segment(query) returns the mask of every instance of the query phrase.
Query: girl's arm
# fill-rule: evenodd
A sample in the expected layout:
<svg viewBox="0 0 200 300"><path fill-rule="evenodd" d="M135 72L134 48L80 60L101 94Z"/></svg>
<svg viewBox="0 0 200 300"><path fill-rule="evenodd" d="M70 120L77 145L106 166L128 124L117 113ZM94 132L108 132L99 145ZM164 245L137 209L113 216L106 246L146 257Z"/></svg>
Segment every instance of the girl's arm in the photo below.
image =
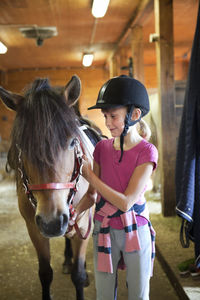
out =
<svg viewBox="0 0 200 300"><path fill-rule="evenodd" d="M127 188L123 194L111 188L102 181L100 179L92 170L90 164L86 161L84 161L83 171L83 175L93 188L94 188L102 195L104 199L108 200L108 201L119 209L125 212L129 210L132 206L132 205L138 201L139 196L143 191L149 179L152 174L153 168L153 162L148 162L136 167L131 177ZM98 164L94 162L94 167Z"/></svg>

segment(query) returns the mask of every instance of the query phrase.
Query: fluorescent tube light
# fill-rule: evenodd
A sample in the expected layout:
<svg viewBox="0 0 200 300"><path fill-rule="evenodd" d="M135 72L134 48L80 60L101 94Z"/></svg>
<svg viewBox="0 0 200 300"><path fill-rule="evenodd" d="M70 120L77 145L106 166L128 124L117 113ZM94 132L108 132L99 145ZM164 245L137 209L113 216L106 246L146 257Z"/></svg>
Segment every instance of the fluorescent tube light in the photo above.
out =
<svg viewBox="0 0 200 300"><path fill-rule="evenodd" d="M96 18L100 18L104 17L105 14L107 10L109 3L110 0L93 0L92 11L92 15Z"/></svg>
<svg viewBox="0 0 200 300"><path fill-rule="evenodd" d="M91 63L92 65L94 55L90 53L87 53L83 55L83 61L82 62L83 66L87 67L91 66Z"/></svg>
<svg viewBox="0 0 200 300"><path fill-rule="evenodd" d="M7 52L7 48L1 41L0 43L0 54L5 54Z"/></svg>

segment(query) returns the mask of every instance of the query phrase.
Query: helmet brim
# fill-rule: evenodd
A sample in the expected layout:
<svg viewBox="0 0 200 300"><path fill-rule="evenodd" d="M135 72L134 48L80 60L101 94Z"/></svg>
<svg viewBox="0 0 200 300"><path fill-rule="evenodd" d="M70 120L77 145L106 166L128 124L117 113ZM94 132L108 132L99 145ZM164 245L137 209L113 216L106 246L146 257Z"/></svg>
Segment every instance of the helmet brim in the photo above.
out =
<svg viewBox="0 0 200 300"><path fill-rule="evenodd" d="M122 105L116 104L100 103L97 103L97 104L88 108L88 110L97 109L110 109L120 107L122 107Z"/></svg>

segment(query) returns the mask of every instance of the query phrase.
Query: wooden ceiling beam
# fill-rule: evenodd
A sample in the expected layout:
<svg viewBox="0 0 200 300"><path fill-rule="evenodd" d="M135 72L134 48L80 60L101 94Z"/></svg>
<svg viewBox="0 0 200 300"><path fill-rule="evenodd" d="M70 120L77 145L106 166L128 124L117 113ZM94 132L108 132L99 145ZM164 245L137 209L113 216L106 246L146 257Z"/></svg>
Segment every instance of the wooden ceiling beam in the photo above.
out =
<svg viewBox="0 0 200 300"><path fill-rule="evenodd" d="M117 41L110 58L112 58L116 53L121 45L123 45L124 42L127 38L131 32L131 29L136 25L138 25L143 26L147 21L151 14L154 13L154 1L152 0L142 0L140 1L139 1L138 5L135 10L131 18L126 25L122 33Z"/></svg>

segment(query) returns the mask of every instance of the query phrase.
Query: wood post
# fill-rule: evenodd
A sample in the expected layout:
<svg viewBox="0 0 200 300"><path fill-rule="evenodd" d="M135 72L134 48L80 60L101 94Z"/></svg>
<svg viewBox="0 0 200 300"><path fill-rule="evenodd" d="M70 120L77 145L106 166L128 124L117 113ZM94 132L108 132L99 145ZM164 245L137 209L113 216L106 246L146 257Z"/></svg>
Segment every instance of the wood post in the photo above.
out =
<svg viewBox="0 0 200 300"><path fill-rule="evenodd" d="M176 150L176 141L175 107L174 70L173 36L173 0L154 0L155 22L156 33L158 37L156 44L157 67L158 89L160 118L160 122L158 130L160 131L158 138L160 154L159 163L161 167L162 204L162 212L164 216L171 216L175 214L175 172Z"/></svg>
<svg viewBox="0 0 200 300"><path fill-rule="evenodd" d="M117 60L116 56L113 56L109 61L109 74L110 78L111 78L118 75L118 69Z"/></svg>
<svg viewBox="0 0 200 300"><path fill-rule="evenodd" d="M144 83L144 58L143 39L143 29L141 26L137 25L133 27L131 33L131 43L133 62L133 77Z"/></svg>
<svg viewBox="0 0 200 300"><path fill-rule="evenodd" d="M120 74L124 74L128 75L129 74L128 69L128 61L127 50L125 47L121 47L123 48L120 48ZM121 69L125 67L126 67L127 69Z"/></svg>

